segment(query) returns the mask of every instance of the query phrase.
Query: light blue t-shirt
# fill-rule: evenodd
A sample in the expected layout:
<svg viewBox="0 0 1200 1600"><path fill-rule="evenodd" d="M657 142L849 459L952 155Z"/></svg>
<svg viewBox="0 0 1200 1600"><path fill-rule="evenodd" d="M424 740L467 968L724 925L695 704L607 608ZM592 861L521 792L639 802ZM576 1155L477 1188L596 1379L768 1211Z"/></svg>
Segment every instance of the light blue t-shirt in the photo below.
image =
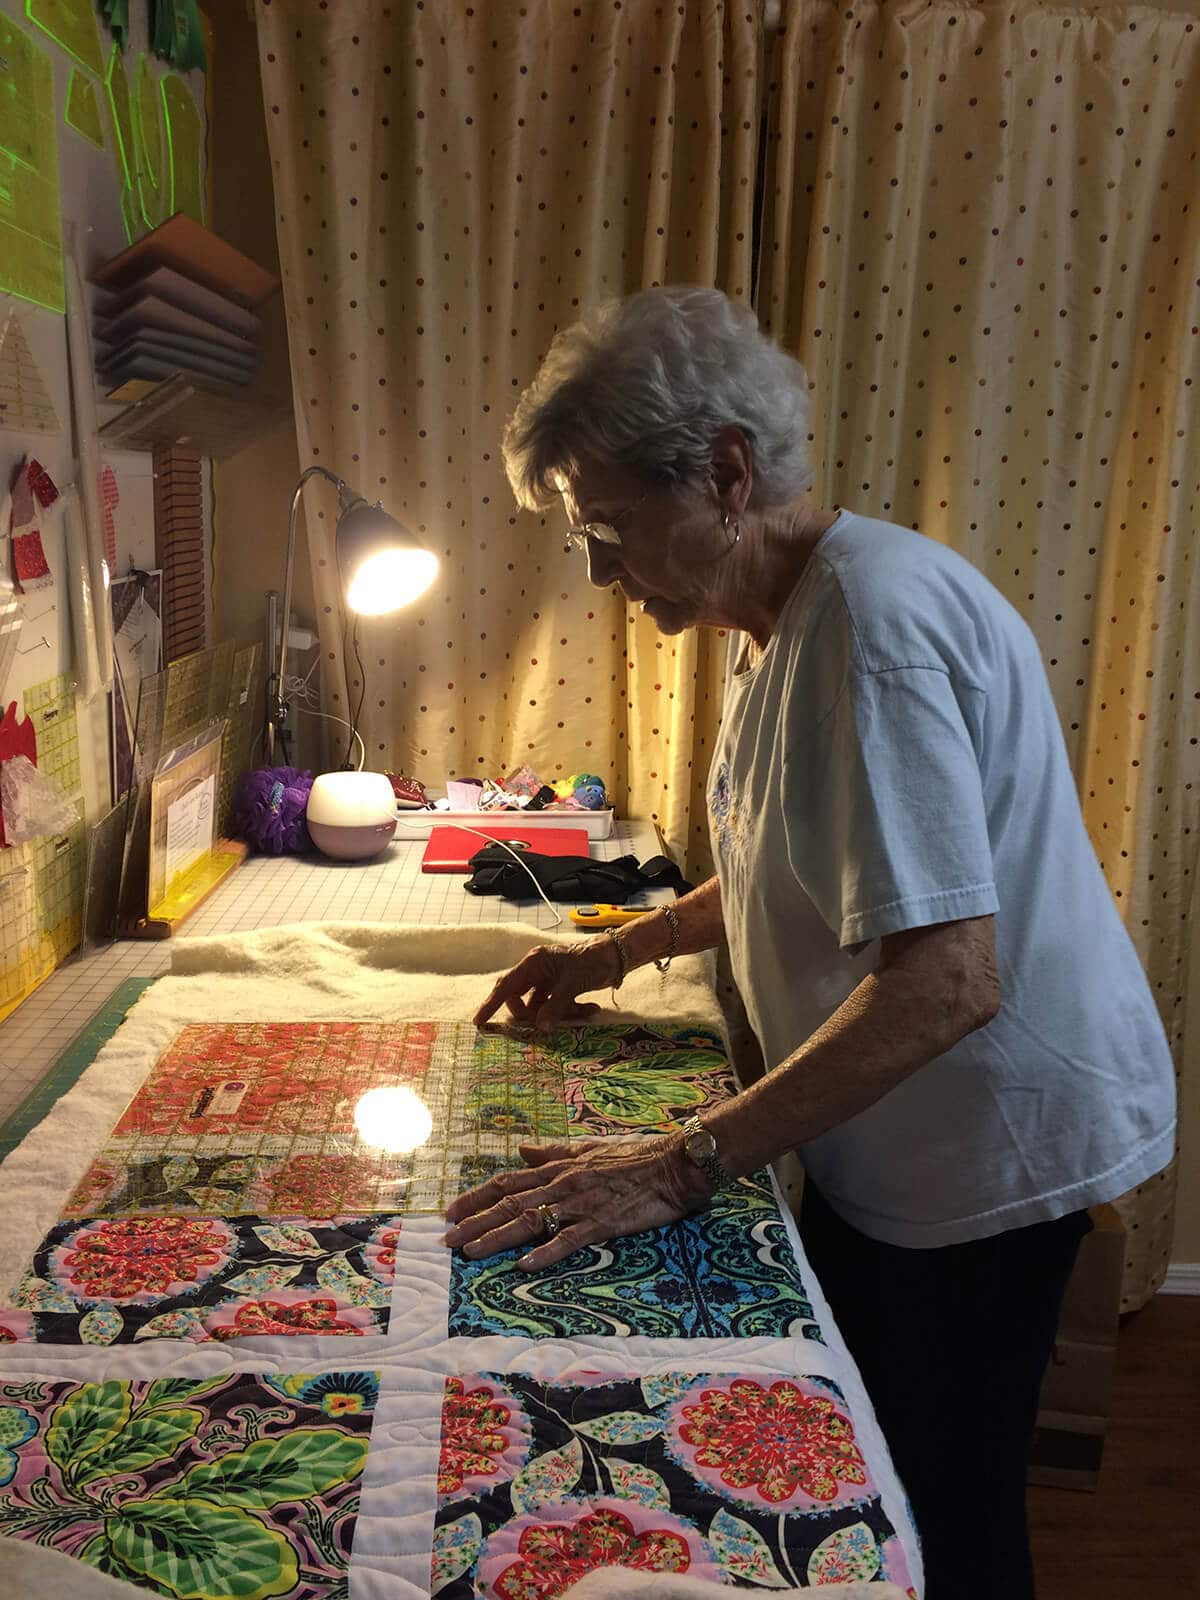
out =
<svg viewBox="0 0 1200 1600"><path fill-rule="evenodd" d="M811 555L760 661L736 672L742 639L733 638L723 720L709 777L709 821L734 972L769 1068L789 1057L878 964L878 938L892 932L994 913L1001 1003L997 1018L909 1077L873 1106L801 1148L802 1163L843 1219L871 1237L900 1246L933 1247L986 1237L1114 1198L1163 1169L1174 1153L1175 1091L1171 1058L1152 995L1086 834L1055 707L1034 637L1014 609L967 560L911 530L842 512Z"/></svg>

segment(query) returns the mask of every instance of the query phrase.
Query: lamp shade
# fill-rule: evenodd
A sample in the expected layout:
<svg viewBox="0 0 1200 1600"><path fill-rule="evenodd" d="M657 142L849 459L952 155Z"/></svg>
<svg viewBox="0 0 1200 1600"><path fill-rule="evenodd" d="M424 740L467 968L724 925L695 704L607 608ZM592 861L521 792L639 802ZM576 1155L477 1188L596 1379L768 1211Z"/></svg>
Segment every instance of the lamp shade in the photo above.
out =
<svg viewBox="0 0 1200 1600"><path fill-rule="evenodd" d="M372 505L356 495L339 519L336 536L338 562L349 610L364 615L383 615L411 603L427 590L436 577L440 566L435 553L420 545L410 531L378 505Z"/></svg>

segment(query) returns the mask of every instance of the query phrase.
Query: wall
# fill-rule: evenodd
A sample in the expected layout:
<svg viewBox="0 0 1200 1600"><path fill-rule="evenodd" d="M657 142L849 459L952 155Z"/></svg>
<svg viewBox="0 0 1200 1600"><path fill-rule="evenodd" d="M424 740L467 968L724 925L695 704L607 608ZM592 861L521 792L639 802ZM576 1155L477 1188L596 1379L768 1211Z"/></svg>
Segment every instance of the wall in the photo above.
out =
<svg viewBox="0 0 1200 1600"><path fill-rule="evenodd" d="M87 72L100 108L105 147L100 150L64 122L68 91L77 64L65 48L28 20L23 0L0 0L0 13L20 28L52 66L62 220L81 229L84 273L119 253L128 243L127 215L135 237L148 230L137 188L136 151L128 152L134 182L127 182L102 80ZM24 433L0 427L0 483L6 489L17 465L27 453L41 462L60 487L73 479L75 442L72 433L65 316L5 293L0 273L0 325L13 307L54 405L62 431L56 434ZM65 545L59 508L53 506L40 522L43 544L55 582L53 590L36 591L27 598L19 654L0 694L20 705L23 689L72 669L70 613L65 577ZM116 575L154 563L153 480L149 454L106 450L102 458L115 472L120 499L114 513L116 537ZM107 705L102 695L88 709L79 704L82 766L90 820L109 805ZM147 141L156 145L144 175L145 200L155 221L165 218L170 192L162 131L148 130ZM148 43L147 0L131 0L129 38L120 59L135 86L137 64ZM154 80L181 76L204 122L205 75L198 71L183 76L149 55L146 63ZM96 10L92 0L69 0L58 9L91 18ZM102 23L97 27L103 60L107 68L112 38ZM121 408L101 404L100 424Z"/></svg>
<svg viewBox="0 0 1200 1600"><path fill-rule="evenodd" d="M235 457L214 468L215 531L217 555L216 615L219 634L245 642L265 638L266 591L283 589L288 513L299 470L291 405L291 381L282 294L261 307L263 385L286 401L287 418ZM227 0L211 11L214 42L211 89L214 112L210 137L214 230L271 272L279 272L275 208L254 22L246 5ZM298 531L293 614L301 620L312 620L312 592L308 553L301 514ZM311 765L321 744L309 719L301 718L293 756ZM288 663L307 672L313 657ZM306 492L315 498L324 491L314 484Z"/></svg>

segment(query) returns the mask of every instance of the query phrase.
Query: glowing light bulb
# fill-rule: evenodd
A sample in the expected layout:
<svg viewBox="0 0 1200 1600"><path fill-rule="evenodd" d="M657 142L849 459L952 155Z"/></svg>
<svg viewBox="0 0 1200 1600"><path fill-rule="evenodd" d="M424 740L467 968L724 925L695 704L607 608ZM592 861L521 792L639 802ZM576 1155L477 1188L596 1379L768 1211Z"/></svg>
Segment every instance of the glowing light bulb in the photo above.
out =
<svg viewBox="0 0 1200 1600"><path fill-rule="evenodd" d="M347 603L351 610L362 615L381 615L408 605L427 590L437 575L439 563L432 551L413 548L387 550L368 556L355 571L348 588Z"/></svg>
<svg viewBox="0 0 1200 1600"><path fill-rule="evenodd" d="M369 1144L391 1153L408 1153L425 1144L432 1134L433 1125L431 1113L422 1099L410 1088L398 1086L376 1088L365 1093L356 1104L354 1112L355 1124L362 1139Z"/></svg>

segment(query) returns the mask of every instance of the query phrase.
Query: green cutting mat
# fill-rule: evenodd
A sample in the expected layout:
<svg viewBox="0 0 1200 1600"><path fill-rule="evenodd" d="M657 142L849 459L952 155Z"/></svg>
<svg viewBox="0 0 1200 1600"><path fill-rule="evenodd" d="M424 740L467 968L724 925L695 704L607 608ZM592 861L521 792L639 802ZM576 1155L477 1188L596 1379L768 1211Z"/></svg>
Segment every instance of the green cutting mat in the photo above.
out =
<svg viewBox="0 0 1200 1600"><path fill-rule="evenodd" d="M48 1113L59 1099L72 1088L103 1047L114 1035L137 1000L157 979L139 978L124 981L73 1039L49 1071L30 1093L0 1126L0 1162L4 1159Z"/></svg>

